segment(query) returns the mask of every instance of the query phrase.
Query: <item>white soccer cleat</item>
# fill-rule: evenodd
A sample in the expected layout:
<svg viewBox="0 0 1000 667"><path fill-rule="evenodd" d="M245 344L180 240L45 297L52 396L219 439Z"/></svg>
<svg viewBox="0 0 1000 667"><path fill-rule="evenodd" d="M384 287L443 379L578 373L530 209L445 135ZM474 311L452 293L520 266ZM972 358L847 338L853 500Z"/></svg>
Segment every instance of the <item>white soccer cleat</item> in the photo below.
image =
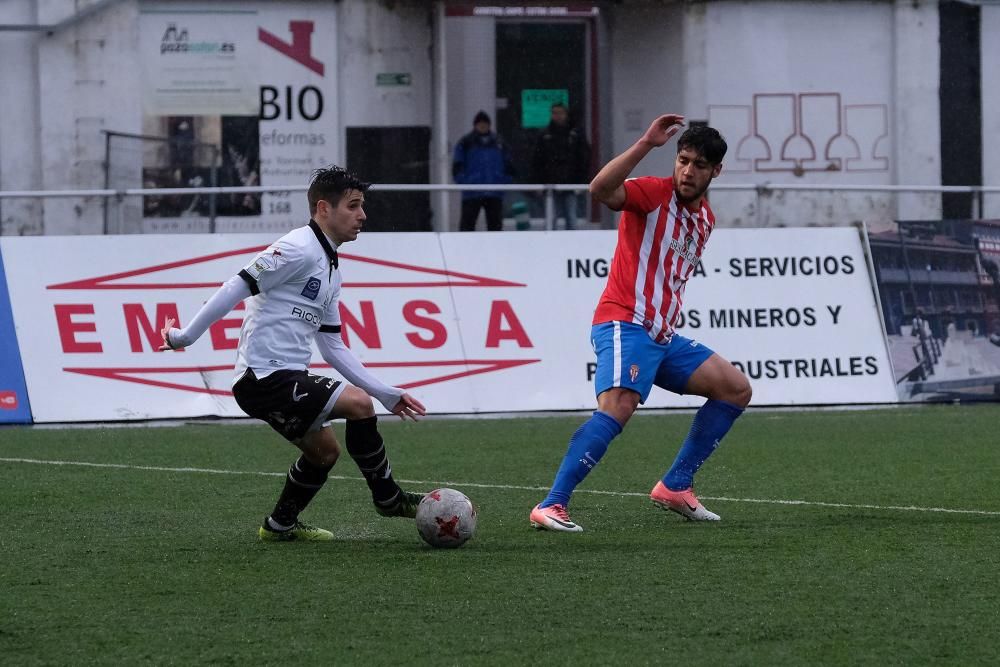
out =
<svg viewBox="0 0 1000 667"><path fill-rule="evenodd" d="M694 494L691 487L680 491L673 491L667 488L660 480L651 492L650 497L653 503L660 508L678 513L689 520L698 521L720 521L720 516L707 510Z"/></svg>
<svg viewBox="0 0 1000 667"><path fill-rule="evenodd" d="M573 522L570 518L565 507L559 503L551 506L543 508L537 505L533 509L530 514L530 523L535 529L565 532L583 532L583 527Z"/></svg>

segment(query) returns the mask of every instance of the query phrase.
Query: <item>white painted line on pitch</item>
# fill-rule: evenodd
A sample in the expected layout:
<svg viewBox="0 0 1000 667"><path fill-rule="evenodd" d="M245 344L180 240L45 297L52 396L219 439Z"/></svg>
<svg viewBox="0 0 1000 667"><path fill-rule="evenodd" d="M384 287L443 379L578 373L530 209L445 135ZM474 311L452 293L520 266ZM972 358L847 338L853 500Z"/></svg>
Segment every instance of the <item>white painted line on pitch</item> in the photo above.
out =
<svg viewBox="0 0 1000 667"><path fill-rule="evenodd" d="M0 458L0 462L86 467L113 469L121 469L151 471L213 474L230 475L279 476L285 477L286 473L224 470L187 467L169 467L103 463L53 460L45 460L22 458Z"/></svg>
<svg viewBox="0 0 1000 667"><path fill-rule="evenodd" d="M701 496L705 500L728 502L857 509L965 514L991 516L1000 516L1000 511L973 510L932 507L837 503L817 501L740 498L721 496ZM206 468L151 466L89 462L0 457L0 462L129 470L209 474L284 477L286 472L244 471ZM535 491L548 492L550 487L432 480L399 479L402 483L504 490ZM647 497L649 493L577 489L576 494L607 495L625 497ZM330 475L328 479L343 480L364 480L359 476Z"/></svg>

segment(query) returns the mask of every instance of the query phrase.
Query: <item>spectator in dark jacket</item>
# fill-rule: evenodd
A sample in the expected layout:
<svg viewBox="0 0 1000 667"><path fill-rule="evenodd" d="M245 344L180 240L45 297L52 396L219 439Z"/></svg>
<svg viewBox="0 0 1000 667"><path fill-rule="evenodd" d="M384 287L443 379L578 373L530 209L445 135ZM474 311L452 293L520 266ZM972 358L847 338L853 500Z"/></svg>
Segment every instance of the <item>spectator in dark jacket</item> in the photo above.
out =
<svg viewBox="0 0 1000 667"><path fill-rule="evenodd" d="M538 139L533 158L533 182L545 184L561 184L565 183L580 184L588 183L590 179L590 147L583 132L570 122L567 107L559 102L551 106L550 122ZM571 191L555 191L555 218L563 217L566 222L566 229L572 229L577 219L578 193Z"/></svg>
<svg viewBox="0 0 1000 667"><path fill-rule="evenodd" d="M502 139L491 131L491 119L485 111L479 111L473 119L474 129L459 140L454 150L452 170L455 182L461 184L506 184L512 182L513 170L509 155ZM475 229L480 209L485 211L487 230L492 231L501 231L503 191L463 191L460 231L471 231Z"/></svg>

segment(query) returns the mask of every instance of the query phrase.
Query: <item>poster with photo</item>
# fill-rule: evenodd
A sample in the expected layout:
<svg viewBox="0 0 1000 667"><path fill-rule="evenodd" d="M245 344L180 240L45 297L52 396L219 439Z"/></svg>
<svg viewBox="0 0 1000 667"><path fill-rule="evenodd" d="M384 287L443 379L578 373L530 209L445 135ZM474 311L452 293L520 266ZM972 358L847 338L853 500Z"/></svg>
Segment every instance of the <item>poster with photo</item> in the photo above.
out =
<svg viewBox="0 0 1000 667"><path fill-rule="evenodd" d="M1000 221L947 220L943 221L899 221L887 229L873 233L869 237L899 399L908 401L979 400L1000 400Z"/></svg>
<svg viewBox="0 0 1000 667"><path fill-rule="evenodd" d="M231 4L203 3L197 7L198 21L203 30L232 22L241 26L237 31L243 36L249 24L254 46L241 49L237 41L237 52L253 53L254 95L252 109L213 107L200 102L167 106L159 101L147 102L143 124L142 173L145 188L229 186L290 185L300 188L307 185L313 170L334 162L340 154L336 98L336 8L307 2L249 3L234 15ZM157 196L144 198L143 231L157 233L286 231L309 220L306 197L301 191L257 194ZM162 38L171 25L179 28L192 9L160 3L144 7L145 34L149 39L160 30ZM151 51L143 57L155 61L161 56ZM155 96L155 91L146 90L146 96ZM155 62L146 69L155 71Z"/></svg>

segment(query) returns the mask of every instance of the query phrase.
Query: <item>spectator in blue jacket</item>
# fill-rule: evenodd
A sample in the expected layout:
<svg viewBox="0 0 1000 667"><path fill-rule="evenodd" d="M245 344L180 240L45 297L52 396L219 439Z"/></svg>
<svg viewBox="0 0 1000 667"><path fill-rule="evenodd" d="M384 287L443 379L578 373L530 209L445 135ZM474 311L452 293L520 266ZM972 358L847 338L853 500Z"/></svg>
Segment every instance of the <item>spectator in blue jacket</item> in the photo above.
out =
<svg viewBox="0 0 1000 667"><path fill-rule="evenodd" d="M473 131L463 136L455 146L452 169L455 182L461 184L504 184L512 182L513 169L508 152L501 138L491 131L491 119L485 111L479 111L473 119ZM474 231L481 208L485 211L486 224L488 231L501 231L503 191L463 191L460 231Z"/></svg>

